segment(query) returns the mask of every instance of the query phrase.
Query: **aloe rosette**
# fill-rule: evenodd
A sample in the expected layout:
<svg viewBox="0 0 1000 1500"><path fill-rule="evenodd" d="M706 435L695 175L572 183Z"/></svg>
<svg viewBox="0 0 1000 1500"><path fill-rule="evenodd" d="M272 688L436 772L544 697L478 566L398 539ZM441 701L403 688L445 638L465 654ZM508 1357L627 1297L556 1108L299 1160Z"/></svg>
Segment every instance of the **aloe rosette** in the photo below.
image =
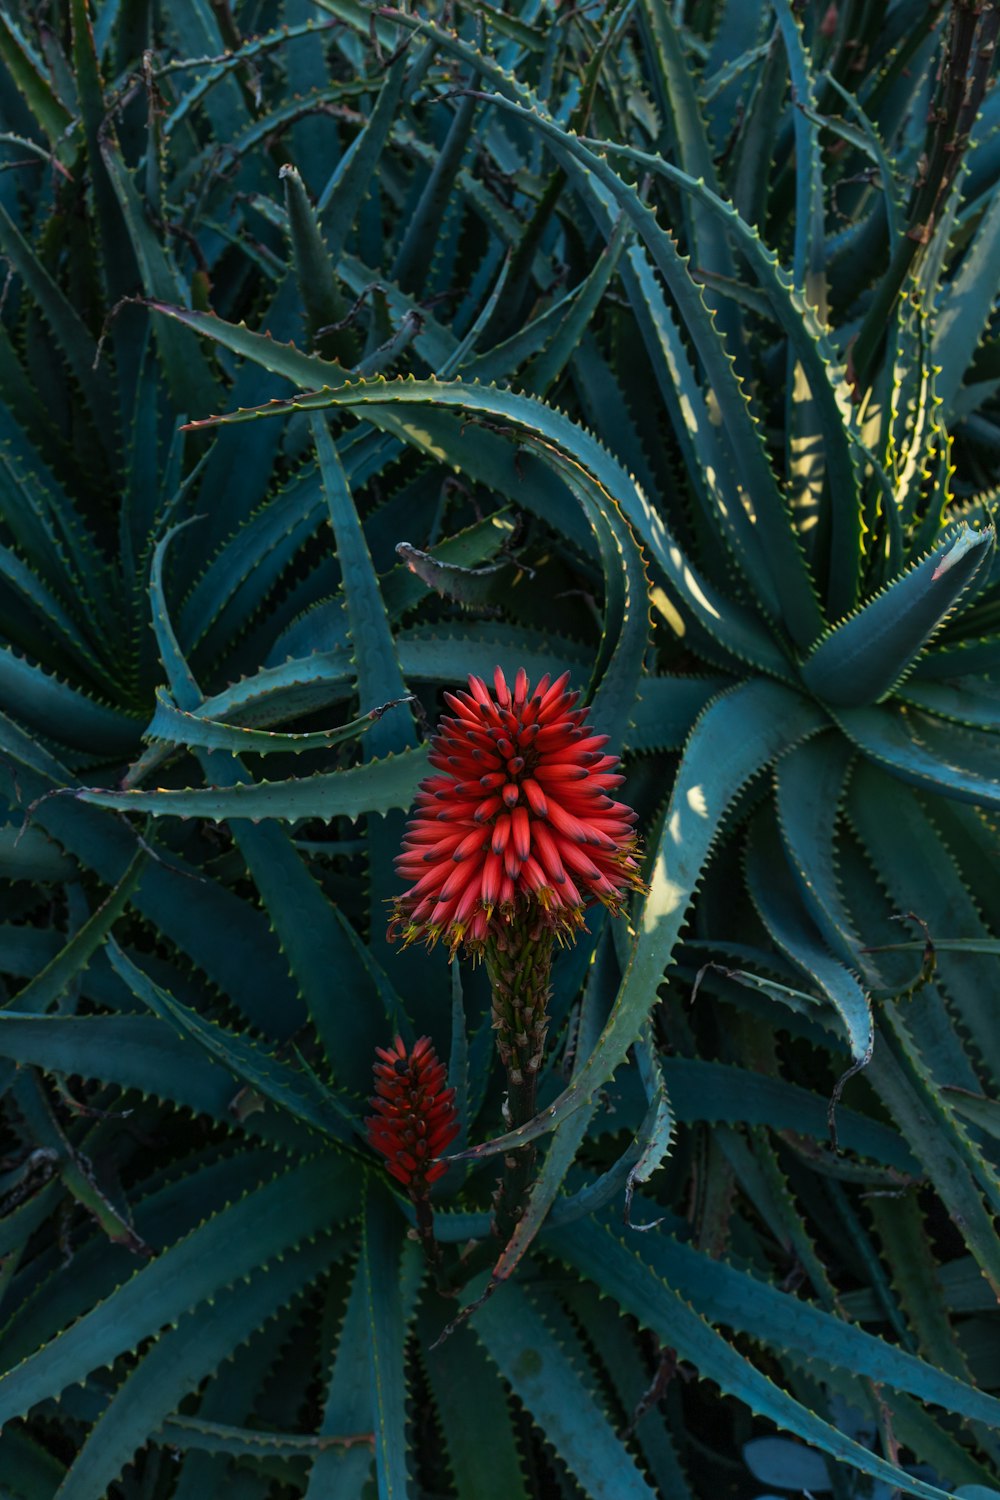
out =
<svg viewBox="0 0 1000 1500"><path fill-rule="evenodd" d="M852 1496L874 1482L933 1500L997 1486L996 1409L986 1357L996 1302L995 1027L998 587L991 507L1000 434L994 292L1000 265L994 4L735 4L453 8L446 20L362 4L117 7L67 0L36 20L0 11L0 94L6 115L0 245L12 274L0 339L0 735L3 787L5 1149L0 1471L25 1500L324 1493L522 1497L720 1493L742 1459L735 1423L710 1454L697 1434L720 1430L718 1389L743 1404L747 1435L784 1430L774 1484L810 1444ZM600 828L625 857L542 820L516 873L579 933L551 967L537 1112L506 1130L483 973L441 953L475 884L460 860L401 914L442 928L436 954L386 943L384 905L423 876L392 869L421 783L437 775L423 731L472 674L485 684L498 661L513 702L519 678L587 683L572 724L639 815L643 856L622 813ZM373 1157L363 1117L378 1045L409 1064L422 1034L438 1038L456 1111L433 1204ZM524 1203L492 1237L493 1156L524 1160L537 1151ZM490 814L490 849L473 848L480 904L514 840L520 785L516 805ZM450 1293L432 1286L413 1227L433 1238ZM487 1269L493 1294L440 1344L441 1329L480 1297Z"/></svg>

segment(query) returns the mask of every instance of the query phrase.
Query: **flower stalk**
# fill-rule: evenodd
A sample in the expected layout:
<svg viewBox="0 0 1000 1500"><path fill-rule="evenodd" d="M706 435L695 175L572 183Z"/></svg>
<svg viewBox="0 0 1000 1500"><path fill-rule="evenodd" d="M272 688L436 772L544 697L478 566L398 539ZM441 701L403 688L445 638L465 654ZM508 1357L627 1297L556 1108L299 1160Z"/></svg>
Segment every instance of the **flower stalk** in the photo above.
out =
<svg viewBox="0 0 1000 1500"><path fill-rule="evenodd" d="M498 1054L507 1074L508 1088L505 1117L508 1129L531 1121L536 1111L537 1086L547 1032L553 940L553 932L528 912L487 943L485 961L492 992L492 1018ZM494 1231L506 1243L520 1216L533 1176L537 1152L533 1143L504 1156L504 1170L494 1198Z"/></svg>
<svg viewBox="0 0 1000 1500"><path fill-rule="evenodd" d="M565 674L554 682L544 675L533 691L526 673L519 669L512 689L498 667L491 692L484 680L471 675L466 692L444 694L449 708L429 746L433 774L421 784L396 867L409 886L396 902L389 932L406 942L445 943L453 955L461 949L485 961L492 988L492 1012L497 1048L509 1082L505 1114L509 1128L526 1123L535 1114L538 1077L544 1054L554 941L570 942L584 926L585 909L599 901L618 915L628 892L643 889L636 856L635 813L612 795L623 780L616 755L607 753L608 736L593 733ZM507 1237L522 1212L535 1161L534 1146L509 1153L495 1203L497 1232Z"/></svg>

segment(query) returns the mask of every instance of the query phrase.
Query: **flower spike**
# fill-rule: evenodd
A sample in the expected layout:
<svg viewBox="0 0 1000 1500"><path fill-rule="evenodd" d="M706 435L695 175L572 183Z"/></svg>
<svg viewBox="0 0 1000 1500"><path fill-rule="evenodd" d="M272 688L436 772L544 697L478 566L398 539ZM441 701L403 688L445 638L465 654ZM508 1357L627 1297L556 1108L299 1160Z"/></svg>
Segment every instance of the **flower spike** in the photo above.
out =
<svg viewBox="0 0 1000 1500"><path fill-rule="evenodd" d="M528 919L561 938L583 927L585 909L599 900L617 915L627 891L644 889L636 859L635 814L612 795L622 781L616 756L604 753L608 737L591 733L566 672L554 682L543 676L533 692L526 673L520 668L511 687L498 666L491 689L480 677L469 676L468 691L445 694L449 714L442 718L430 745L431 775L421 785L395 868L410 887L396 902L389 933L406 941L445 942L453 953L462 946L478 956L510 926Z"/></svg>
<svg viewBox="0 0 1000 1500"><path fill-rule="evenodd" d="M444 1087L446 1073L428 1037L420 1037L409 1053L398 1035L390 1048L376 1048L378 1059L373 1067L376 1093L370 1101L376 1113L365 1120L370 1146L387 1158L388 1170L415 1197L425 1197L429 1185L446 1173L446 1164L438 1159L458 1133L453 1089Z"/></svg>

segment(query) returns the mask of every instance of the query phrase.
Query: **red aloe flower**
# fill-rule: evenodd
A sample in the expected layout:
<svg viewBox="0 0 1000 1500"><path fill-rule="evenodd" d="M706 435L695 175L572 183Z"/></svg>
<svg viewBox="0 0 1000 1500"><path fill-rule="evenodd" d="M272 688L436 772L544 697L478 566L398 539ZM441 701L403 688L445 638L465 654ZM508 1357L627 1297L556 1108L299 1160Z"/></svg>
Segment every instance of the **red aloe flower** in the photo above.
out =
<svg viewBox="0 0 1000 1500"><path fill-rule="evenodd" d="M390 1048L375 1048L380 1060L373 1065L376 1093L370 1102L377 1113L365 1120L370 1145L387 1158L389 1172L417 1196L447 1171L446 1164L438 1160L459 1131L454 1108L454 1089L444 1087L446 1072L428 1036L420 1037L409 1054L398 1035Z"/></svg>
<svg viewBox="0 0 1000 1500"><path fill-rule="evenodd" d="M552 684L546 674L532 693L526 673L519 669L512 692L498 666L492 695L480 677L469 676L469 691L444 694L453 716L442 718L431 744L430 762L437 772L422 783L395 868L412 886L397 900L390 936L401 930L407 943L421 937L431 945L442 936L453 953L462 942L476 954L520 917L529 916L558 935L582 926L584 909L598 900L617 913L626 890L644 888L635 859L634 812L609 794L622 783L617 757L603 753L609 737L589 731L586 710L575 708L579 693L567 691L568 672Z"/></svg>

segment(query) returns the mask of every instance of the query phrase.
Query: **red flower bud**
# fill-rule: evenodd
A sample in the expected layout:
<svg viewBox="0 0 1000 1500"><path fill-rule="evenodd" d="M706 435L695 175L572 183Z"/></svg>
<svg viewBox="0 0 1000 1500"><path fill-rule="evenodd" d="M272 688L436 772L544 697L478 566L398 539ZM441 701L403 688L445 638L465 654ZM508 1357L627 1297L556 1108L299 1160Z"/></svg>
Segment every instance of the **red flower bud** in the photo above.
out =
<svg viewBox="0 0 1000 1500"><path fill-rule="evenodd" d="M390 1048L376 1048L378 1059L373 1067L376 1093L370 1101L376 1113L365 1120L370 1146L386 1157L390 1174L417 1195L446 1172L446 1164L438 1160L459 1131L454 1108L454 1089L444 1088L446 1073L428 1037L420 1037L409 1054L398 1035Z"/></svg>

